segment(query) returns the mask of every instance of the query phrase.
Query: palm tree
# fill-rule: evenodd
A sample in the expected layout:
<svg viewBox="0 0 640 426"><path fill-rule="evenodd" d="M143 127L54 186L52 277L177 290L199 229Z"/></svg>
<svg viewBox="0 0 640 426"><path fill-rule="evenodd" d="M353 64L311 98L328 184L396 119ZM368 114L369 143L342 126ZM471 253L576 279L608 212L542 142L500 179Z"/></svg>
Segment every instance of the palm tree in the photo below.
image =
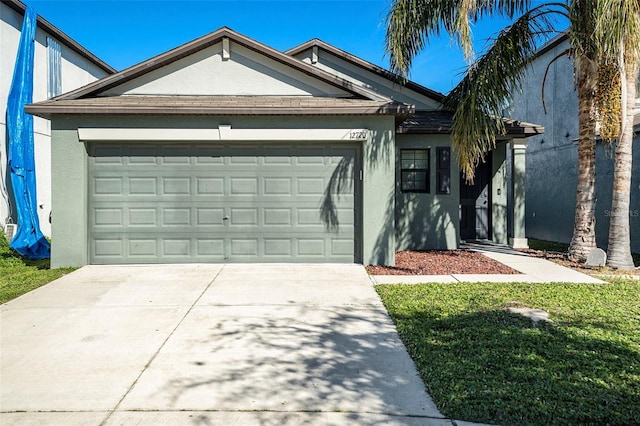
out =
<svg viewBox="0 0 640 426"><path fill-rule="evenodd" d="M640 3L636 0L601 0L598 13L605 18L598 23L596 33L603 57L615 61L621 76L622 89L620 98L621 122L619 135L616 142L614 165L614 173L607 264L618 269L633 269L634 265L630 249L629 220L629 210L631 183L633 127L636 93L636 79L640 57Z"/></svg>
<svg viewBox="0 0 640 426"><path fill-rule="evenodd" d="M576 195L576 202L573 234L569 250L569 257L578 261L585 261L590 251L596 247L595 222L595 212L596 198L595 194L596 132L596 105L595 96L598 83L598 66L600 62L599 48L593 37L597 20L593 1L587 0L573 0L569 6L570 25L569 38L573 56L576 90L578 97L578 126L579 130L578 145L578 177Z"/></svg>
<svg viewBox="0 0 640 426"><path fill-rule="evenodd" d="M574 234L570 248L570 256L583 261L595 246L595 140L594 96L597 78L598 50L593 38L596 20L594 4L596 0L574 0L570 3L548 3L533 7L530 0L501 1L455 0L392 0L387 29L386 50L390 57L391 70L403 76L407 75L413 58L425 47L430 36L439 36L443 29L456 39L469 59L472 52L470 25L487 16L502 16L512 19L518 15L513 24L501 31L489 49L476 61L471 64L460 82L445 99L445 106L454 110L454 123L452 129L452 143L465 178L472 180L477 163L495 146L496 136L506 134L501 117L503 106L513 90L519 89L527 67L535 55L539 43L557 33L553 16L563 16L569 20L571 49L568 53L573 55L579 106L578 178Z"/></svg>

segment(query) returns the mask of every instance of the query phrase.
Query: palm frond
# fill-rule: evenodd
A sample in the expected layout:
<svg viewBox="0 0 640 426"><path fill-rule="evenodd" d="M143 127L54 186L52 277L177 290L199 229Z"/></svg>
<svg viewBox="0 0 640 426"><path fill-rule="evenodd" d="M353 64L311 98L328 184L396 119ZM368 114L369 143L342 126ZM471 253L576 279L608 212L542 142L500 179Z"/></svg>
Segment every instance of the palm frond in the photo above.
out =
<svg viewBox="0 0 640 426"><path fill-rule="evenodd" d="M576 56L591 61L596 61L599 54L599 48L598 43L595 37L595 31L597 22L596 3L601 0L572 0L569 6L569 19L571 23L569 34L570 43Z"/></svg>
<svg viewBox="0 0 640 426"><path fill-rule="evenodd" d="M594 8L594 12L596 24L594 29L595 37L600 48L600 53L603 57L617 60L624 55L631 61L636 61L640 60L640 0L598 0Z"/></svg>
<svg viewBox="0 0 640 426"><path fill-rule="evenodd" d="M624 74L629 73L636 74L638 61L640 57L640 0L597 0L591 12L594 20L592 31L599 67L595 105L601 125L601 135L603 139L611 141L616 138L626 117L626 104L624 100L627 95L627 90L622 90L621 85L625 82Z"/></svg>
<svg viewBox="0 0 640 426"><path fill-rule="evenodd" d="M527 67L535 56L538 43L554 34L554 21L550 15L561 12L555 9L542 6L525 13L509 27L501 31L487 52L468 69L460 83L449 94L445 100L445 105L455 111L452 132L452 143L462 171L467 180L473 180L476 164L483 159L486 153L495 148L496 137L506 133L502 115L505 104L514 90L519 90Z"/></svg>
<svg viewBox="0 0 640 426"><path fill-rule="evenodd" d="M486 16L505 16L510 18L529 9L532 0L392 0L390 10L387 16L387 29L385 41L385 49L390 58L390 65L391 71L406 77L413 60L426 46L430 37L439 37L444 31L452 36L462 48L468 58L472 57L472 42L471 25Z"/></svg>

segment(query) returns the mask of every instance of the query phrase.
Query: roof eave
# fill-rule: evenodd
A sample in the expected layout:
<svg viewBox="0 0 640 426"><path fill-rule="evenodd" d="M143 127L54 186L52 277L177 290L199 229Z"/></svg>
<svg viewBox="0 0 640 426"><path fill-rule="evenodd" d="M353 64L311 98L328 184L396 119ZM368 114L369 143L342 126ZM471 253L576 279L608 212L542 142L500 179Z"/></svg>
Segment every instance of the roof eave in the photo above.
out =
<svg viewBox="0 0 640 426"><path fill-rule="evenodd" d="M399 126L396 130L396 134L450 134L452 129L445 127L411 127Z"/></svg>
<svg viewBox="0 0 640 426"><path fill-rule="evenodd" d="M354 65L367 70L406 87L441 103L445 97L445 95L414 82L410 80L404 80L399 76L387 70L360 58L336 47L319 39L315 38L300 45L283 52L287 55L292 56L312 47L317 46L328 51Z"/></svg>
<svg viewBox="0 0 640 426"><path fill-rule="evenodd" d="M451 134L451 127L445 126L434 127L420 126L399 126L396 131L399 134ZM522 127L511 127L506 129L506 133L504 136L515 138L525 138L537 135L544 134L544 127L540 126L524 126Z"/></svg>
<svg viewBox="0 0 640 426"><path fill-rule="evenodd" d="M411 106L402 104L393 104L378 106L314 107L305 108L293 107L230 107L226 106L220 107L211 107L159 106L155 107L145 106L72 106L37 104L32 104L25 107L25 112L44 118L50 119L52 115L181 115L394 115L399 119L404 120L414 112Z"/></svg>
<svg viewBox="0 0 640 426"><path fill-rule="evenodd" d="M522 127L507 129L507 135L512 136L517 138L520 137L524 138L539 135L544 134L544 127L540 126L525 126L527 127Z"/></svg>

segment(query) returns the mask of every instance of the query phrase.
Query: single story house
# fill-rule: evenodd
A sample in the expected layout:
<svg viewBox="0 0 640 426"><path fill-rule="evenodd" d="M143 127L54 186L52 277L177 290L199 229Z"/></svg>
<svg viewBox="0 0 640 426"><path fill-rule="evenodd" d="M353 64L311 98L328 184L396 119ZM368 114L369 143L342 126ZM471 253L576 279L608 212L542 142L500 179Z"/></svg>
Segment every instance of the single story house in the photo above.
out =
<svg viewBox="0 0 640 426"><path fill-rule="evenodd" d="M527 137L544 129L514 120L507 123L508 133L480 166L473 186L464 184L450 146L451 114L441 110L442 95L412 82L403 83L383 69L315 39L283 53L224 27L214 32L144 62L53 99L28 106L27 112L52 120L53 204L52 266L123 263L232 262L339 262L392 265L396 249L456 249L462 239L487 239L498 243L524 245L524 155ZM513 150L513 205L507 205L507 150ZM514 230L508 235L507 212L512 212Z"/></svg>

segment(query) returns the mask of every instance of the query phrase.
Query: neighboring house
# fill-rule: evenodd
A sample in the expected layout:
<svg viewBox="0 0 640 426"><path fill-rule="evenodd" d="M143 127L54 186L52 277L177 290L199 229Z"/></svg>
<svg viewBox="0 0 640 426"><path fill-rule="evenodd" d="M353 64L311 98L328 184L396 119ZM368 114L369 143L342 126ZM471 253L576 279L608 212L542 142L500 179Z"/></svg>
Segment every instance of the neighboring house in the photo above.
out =
<svg viewBox="0 0 640 426"><path fill-rule="evenodd" d="M116 71L38 15L35 47L33 101L41 101L85 85ZM0 228L8 222L15 223L16 216L7 161L6 122L6 109L20 37L25 8L24 4L16 0L1 0L0 5L0 196ZM34 128L38 216L42 232L48 236L52 235L49 220L51 210L51 133L49 120L35 117Z"/></svg>
<svg viewBox="0 0 640 426"><path fill-rule="evenodd" d="M529 139L526 155L526 232L528 238L569 243L573 233L577 177L578 102L574 84L573 58L566 56L560 57L549 68L544 87L544 95L547 112L543 110L542 99L543 80L548 66L556 57L569 48L568 35L562 34L542 47L532 65L521 91L514 94L510 111L513 116L543 125L546 133ZM597 149L596 172L596 234L598 247L607 248L611 209L614 148L599 144ZM636 135L633 146L633 163L630 214L630 235L633 252L640 253L640 166L640 146ZM636 115L635 131L638 132L640 115Z"/></svg>
<svg viewBox="0 0 640 426"><path fill-rule="evenodd" d="M456 249L461 239L489 239L499 243L524 244L524 149L527 136L541 132L543 128L513 121L506 123L509 133L479 168L475 185L461 185L458 167L450 149L451 114L440 111L442 95L410 82L401 84L386 71L315 39L284 54L226 28L222 29L60 97L28 106L27 111L52 121L53 209L56 213L53 230L52 266L99 263L222 262L347 262L391 265L397 249ZM507 206L506 151L514 151L513 208ZM507 235L507 210L514 214L514 234Z"/></svg>

